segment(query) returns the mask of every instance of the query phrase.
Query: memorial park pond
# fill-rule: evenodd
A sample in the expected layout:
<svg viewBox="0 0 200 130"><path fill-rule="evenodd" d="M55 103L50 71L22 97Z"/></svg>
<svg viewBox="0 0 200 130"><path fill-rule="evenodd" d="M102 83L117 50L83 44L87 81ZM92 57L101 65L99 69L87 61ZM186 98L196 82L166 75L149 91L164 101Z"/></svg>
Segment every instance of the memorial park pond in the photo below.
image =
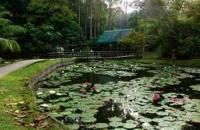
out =
<svg viewBox="0 0 200 130"><path fill-rule="evenodd" d="M187 130L192 129L196 130L200 129L200 68L181 67L173 66L167 66L152 64L141 64L135 63L129 60L122 60L118 61L98 61L82 62L70 65L55 72L45 78L38 84L36 92L36 101L39 108L51 117L64 124L71 129L80 130L100 130L104 129L123 130L140 130L144 129L151 130ZM159 95L159 101L154 103L154 96Z"/></svg>

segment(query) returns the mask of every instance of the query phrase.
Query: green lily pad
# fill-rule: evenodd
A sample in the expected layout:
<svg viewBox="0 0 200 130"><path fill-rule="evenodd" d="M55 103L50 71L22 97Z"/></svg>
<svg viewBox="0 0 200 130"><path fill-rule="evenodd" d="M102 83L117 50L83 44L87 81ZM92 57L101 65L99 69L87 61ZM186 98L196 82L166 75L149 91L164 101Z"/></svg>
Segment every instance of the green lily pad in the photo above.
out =
<svg viewBox="0 0 200 130"><path fill-rule="evenodd" d="M173 130L182 130L182 126L174 125L176 126L170 126L162 129Z"/></svg>
<svg viewBox="0 0 200 130"><path fill-rule="evenodd" d="M142 124L142 128L145 130L151 130L152 127L151 124L150 124L146 122Z"/></svg>
<svg viewBox="0 0 200 130"><path fill-rule="evenodd" d="M124 122L123 127L127 129L132 129L137 127L137 125L135 124L129 123L125 123Z"/></svg>
<svg viewBox="0 0 200 130"><path fill-rule="evenodd" d="M127 120L126 123L135 123L135 121L131 120Z"/></svg>
<svg viewBox="0 0 200 130"><path fill-rule="evenodd" d="M143 123L147 122L151 122L152 120L153 119L146 118L142 118L141 117L140 122L145 122Z"/></svg>
<svg viewBox="0 0 200 130"><path fill-rule="evenodd" d="M54 112L53 113L49 113L49 116L55 118L59 118L63 117L63 114L58 113Z"/></svg>
<svg viewBox="0 0 200 130"><path fill-rule="evenodd" d="M163 122L163 118L155 118L151 120L154 122L158 122L156 123Z"/></svg>
<svg viewBox="0 0 200 130"><path fill-rule="evenodd" d="M190 86L192 89L196 91L200 91L200 84L196 84L198 85L194 85Z"/></svg>
<svg viewBox="0 0 200 130"><path fill-rule="evenodd" d="M109 118L109 121L112 122L121 122L123 120L121 118L117 117L116 117Z"/></svg>
<svg viewBox="0 0 200 130"><path fill-rule="evenodd" d="M109 125L105 123L96 123L95 126L98 130L99 129L107 128Z"/></svg>
<svg viewBox="0 0 200 130"><path fill-rule="evenodd" d="M127 129L121 128L116 128L113 130L125 130Z"/></svg>
<svg viewBox="0 0 200 130"><path fill-rule="evenodd" d="M122 122L110 122L109 124L110 126L115 128L119 127L123 125Z"/></svg>
<svg viewBox="0 0 200 130"><path fill-rule="evenodd" d="M66 116L72 114L72 112L70 111L65 111L67 112L62 112L59 114L63 114L61 115Z"/></svg>
<svg viewBox="0 0 200 130"><path fill-rule="evenodd" d="M67 128L74 130L75 130L79 129L79 125L78 124L75 124L71 125L67 125Z"/></svg>
<svg viewBox="0 0 200 130"><path fill-rule="evenodd" d="M41 104L45 102L44 101L43 99L37 99L36 102L37 104Z"/></svg>
<svg viewBox="0 0 200 130"><path fill-rule="evenodd" d="M96 122L96 118L92 117L87 117L89 118L84 118L83 117L82 122L87 124L89 123L93 123Z"/></svg>
<svg viewBox="0 0 200 130"><path fill-rule="evenodd" d="M80 117L80 114L76 114L73 113L68 115L66 116L73 119L75 119Z"/></svg>
<svg viewBox="0 0 200 130"><path fill-rule="evenodd" d="M168 116L170 114L167 112L157 112L157 115L162 116Z"/></svg>

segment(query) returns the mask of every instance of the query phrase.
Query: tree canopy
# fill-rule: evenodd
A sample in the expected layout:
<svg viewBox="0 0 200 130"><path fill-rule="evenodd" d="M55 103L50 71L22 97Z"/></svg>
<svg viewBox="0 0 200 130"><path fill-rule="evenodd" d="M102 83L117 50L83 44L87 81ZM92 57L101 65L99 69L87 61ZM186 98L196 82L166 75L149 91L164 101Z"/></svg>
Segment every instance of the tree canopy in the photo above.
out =
<svg viewBox="0 0 200 130"><path fill-rule="evenodd" d="M11 13L8 11L2 6L0 6L0 31L1 29L0 34L0 50L5 51L3 52L8 51L9 51L13 52L20 51L20 49L19 45L16 40L17 40L17 38L20 34L25 33L26 30L22 27L21 26L13 25L11 21L8 19L11 17Z"/></svg>
<svg viewBox="0 0 200 130"><path fill-rule="evenodd" d="M199 35L200 33L199 29L200 21L199 16L200 8L200 1L172 0L167 1L161 0L147 0L137 4L140 10L133 14L129 20L130 27L134 27L136 32L124 39L124 40L129 39L130 43L134 42L138 32L144 32L143 38L146 45L146 49L154 50L154 51L159 49L162 57L181 58L192 58L196 57L200 55L199 51L200 41ZM133 43L132 46L136 46Z"/></svg>
<svg viewBox="0 0 200 130"><path fill-rule="evenodd" d="M121 0L43 0L1 0L0 3L0 39L1 50L1 54L11 51L13 52L21 50L21 56L29 56L23 54L30 54L31 57L41 55L39 54L46 55L50 52L55 51L56 47L64 47L67 51L74 49L79 51L90 48L99 50L95 43L100 35L106 30L125 29L130 28L135 31L120 41L119 44L121 48L115 48L122 50L142 50L142 52L149 51L158 51L161 57L176 58L194 58L200 56L199 50L200 48L200 16L198 12L200 12L200 1L178 0L147 0L143 1L139 0L133 0L129 1ZM128 13L127 7L134 9L133 13Z"/></svg>

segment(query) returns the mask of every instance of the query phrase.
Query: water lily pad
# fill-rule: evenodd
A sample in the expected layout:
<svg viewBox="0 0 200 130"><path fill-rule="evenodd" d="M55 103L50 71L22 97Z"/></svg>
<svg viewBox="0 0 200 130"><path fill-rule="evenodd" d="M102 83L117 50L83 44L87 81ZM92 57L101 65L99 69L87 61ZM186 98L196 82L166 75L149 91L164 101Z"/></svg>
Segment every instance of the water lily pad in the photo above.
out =
<svg viewBox="0 0 200 130"><path fill-rule="evenodd" d="M123 127L127 129L132 129L137 127L137 125L135 124L129 123L125 123L124 122Z"/></svg>
<svg viewBox="0 0 200 130"><path fill-rule="evenodd" d="M36 94L38 106L49 113L49 115L65 123L70 123L79 122L86 129L103 129L112 127L112 129L133 129L137 126L141 129L147 129L146 126L150 129L174 129L170 126L184 125L187 122L193 121L197 123L198 119L193 115L199 115L200 111L199 99L189 99L190 95L194 96L189 93L190 89L183 86L177 88L169 85L177 85L187 78L193 78L190 72L194 73L198 68L193 69L187 68L185 73L183 68L179 68L174 66L158 67L155 64L150 67L145 65L135 64L129 61L121 61L117 63L112 61L100 62L92 61L85 63L78 63L73 65L69 65L66 69L59 70L55 72L47 78L44 78ZM108 117L106 116L101 117L107 119L111 115L115 117L109 118L109 124L98 122L95 117L99 118L99 111L106 106L105 101L111 99L116 103L120 104L117 108L122 110L118 112L114 112L116 106L107 108L103 111L109 111ZM163 93L164 99L160 106L158 107L152 104L151 99L152 93L159 92L164 86L164 90L171 91L168 93ZM85 90L85 84L80 82L85 82L87 79L88 82L97 81L100 83L95 84L100 93L93 93L92 91L88 91L85 95L80 93L81 88ZM143 74L137 74L137 70L144 70L144 76L150 72L152 76L143 77ZM174 89L188 91L186 92L191 95L182 94L177 94ZM125 115L128 114L132 120L123 120L123 124L121 115ZM178 98L179 102L173 102L172 98L176 98L180 95L184 98ZM194 91L198 91L196 87L191 86ZM185 97L187 99L184 103L183 100ZM200 74L195 73L195 76ZM136 79L131 77L136 76ZM194 93L198 95L198 92Z"/></svg>
<svg viewBox="0 0 200 130"><path fill-rule="evenodd" d="M54 112L53 113L49 113L49 116L55 118L59 118L63 117L63 114L58 113Z"/></svg>
<svg viewBox="0 0 200 130"><path fill-rule="evenodd" d="M82 118L90 118L94 117L94 114L92 113L86 112L88 113L84 113L80 115Z"/></svg>
<svg viewBox="0 0 200 130"><path fill-rule="evenodd" d="M80 117L80 114L75 114L73 113L66 116L69 118L75 119Z"/></svg>
<svg viewBox="0 0 200 130"><path fill-rule="evenodd" d="M89 123L93 123L96 122L96 118L92 117L87 117L89 118L84 118L83 117L82 122L87 124Z"/></svg>
<svg viewBox="0 0 200 130"><path fill-rule="evenodd" d="M109 121L112 122L121 122L123 120L121 118L117 117L116 117L109 118Z"/></svg>
<svg viewBox="0 0 200 130"><path fill-rule="evenodd" d="M43 99L37 99L36 102L37 104L41 104L45 102L44 101Z"/></svg>
<svg viewBox="0 0 200 130"><path fill-rule="evenodd" d="M135 123L135 121L133 120L127 120L126 123Z"/></svg>
<svg viewBox="0 0 200 130"><path fill-rule="evenodd" d="M145 130L150 130L152 127L152 125L146 122L142 124L142 128Z"/></svg>
<svg viewBox="0 0 200 130"><path fill-rule="evenodd" d="M157 115L162 116L168 116L170 114L167 112L157 112Z"/></svg>
<svg viewBox="0 0 200 130"><path fill-rule="evenodd" d="M59 113L64 116L66 116L72 114L72 112L71 111L68 111L64 112Z"/></svg>
<svg viewBox="0 0 200 130"><path fill-rule="evenodd" d="M195 112L188 114L188 117L191 121L192 122L200 123L200 113L196 113Z"/></svg>
<svg viewBox="0 0 200 130"><path fill-rule="evenodd" d="M176 120L176 118L169 116L165 116L167 117L163 117L163 120L167 121L171 121L172 122Z"/></svg>
<svg viewBox="0 0 200 130"><path fill-rule="evenodd" d="M182 130L182 126L176 125L172 126L170 126L162 129L166 130L164 129L169 130Z"/></svg>
<svg viewBox="0 0 200 130"><path fill-rule="evenodd" d="M159 122L158 126L159 125L161 127L168 127L172 125L172 123L170 122L164 121L166 122Z"/></svg>
<svg viewBox="0 0 200 130"><path fill-rule="evenodd" d="M153 119L152 120L152 121L157 123L165 121L162 119L164 118L155 118Z"/></svg>
<svg viewBox="0 0 200 130"><path fill-rule="evenodd" d="M79 125L78 124L75 124L71 125L67 125L67 128L74 130L75 130L79 129Z"/></svg>
<svg viewBox="0 0 200 130"><path fill-rule="evenodd" d="M151 122L152 120L153 119L145 118L141 118L140 121L145 123L146 122Z"/></svg>
<svg viewBox="0 0 200 130"><path fill-rule="evenodd" d="M115 128L119 127L123 125L122 122L110 122L109 124L110 126Z"/></svg>
<svg viewBox="0 0 200 130"><path fill-rule="evenodd" d="M95 127L99 129L107 128L108 126L108 124L104 123L97 123L96 122Z"/></svg>
<svg viewBox="0 0 200 130"><path fill-rule="evenodd" d="M198 85L194 85L190 86L192 89L196 91L200 91L200 84L196 84Z"/></svg>
<svg viewBox="0 0 200 130"><path fill-rule="evenodd" d="M121 128L116 128L113 130L125 130L127 129Z"/></svg>

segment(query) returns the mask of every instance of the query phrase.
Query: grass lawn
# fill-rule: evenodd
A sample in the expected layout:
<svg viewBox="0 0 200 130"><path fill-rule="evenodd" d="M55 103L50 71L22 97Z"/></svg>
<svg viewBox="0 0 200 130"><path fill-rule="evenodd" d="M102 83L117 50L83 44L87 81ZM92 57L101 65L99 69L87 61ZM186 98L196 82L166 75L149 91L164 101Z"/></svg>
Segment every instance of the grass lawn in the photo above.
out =
<svg viewBox="0 0 200 130"><path fill-rule="evenodd" d="M163 59L137 59L139 60L134 60L134 62L139 63L150 64L154 63L154 64L169 65L183 66L192 67L200 67L200 59L183 60L179 60Z"/></svg>
<svg viewBox="0 0 200 130"><path fill-rule="evenodd" d="M127 59L127 63L133 64L134 63L148 64L152 64L167 65L174 65L182 67L200 67L200 59L183 60L179 60L163 59ZM114 63L119 62L120 62L125 59L120 59L118 60L109 60L109 61Z"/></svg>
<svg viewBox="0 0 200 130"><path fill-rule="evenodd" d="M34 98L30 89L25 85L29 79L35 75L36 74L42 71L46 67L56 63L59 60L46 60L26 67L18 70L0 79L0 130L30 130L35 129L30 127L31 123L36 117L41 116L41 113L37 111L36 106L34 102ZM47 123L51 125L48 129L51 130L62 130L61 126L55 123L51 123L51 119L47 119ZM24 116L23 112L26 116L25 118L21 118L21 116ZM26 108L28 110L23 110ZM23 121L20 120L23 119Z"/></svg>

